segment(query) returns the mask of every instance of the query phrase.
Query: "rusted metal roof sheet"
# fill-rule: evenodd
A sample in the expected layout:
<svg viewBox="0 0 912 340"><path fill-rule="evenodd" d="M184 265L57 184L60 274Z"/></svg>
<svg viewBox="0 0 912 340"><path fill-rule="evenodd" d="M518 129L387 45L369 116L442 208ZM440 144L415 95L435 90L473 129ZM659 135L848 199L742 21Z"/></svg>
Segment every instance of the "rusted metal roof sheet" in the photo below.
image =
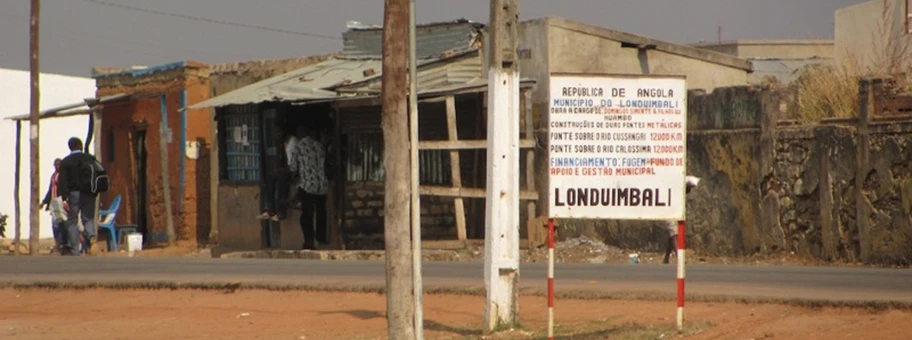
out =
<svg viewBox="0 0 912 340"><path fill-rule="evenodd" d="M480 30L485 26L462 19L451 22L436 23L420 25L416 28L416 54L418 59L437 58L444 57L448 54L456 54L474 50L481 46L481 37ZM343 57L361 59L379 59L382 54L382 28L370 28L368 29L353 29L343 33L344 44Z"/></svg>
<svg viewBox="0 0 912 340"><path fill-rule="evenodd" d="M419 63L418 78L418 86L419 92L437 87L468 83L483 76L482 63L481 56L475 51L447 59L435 60L426 60ZM345 86L337 89L342 92L357 93L378 93L381 89L382 83L379 78L374 78L364 83Z"/></svg>

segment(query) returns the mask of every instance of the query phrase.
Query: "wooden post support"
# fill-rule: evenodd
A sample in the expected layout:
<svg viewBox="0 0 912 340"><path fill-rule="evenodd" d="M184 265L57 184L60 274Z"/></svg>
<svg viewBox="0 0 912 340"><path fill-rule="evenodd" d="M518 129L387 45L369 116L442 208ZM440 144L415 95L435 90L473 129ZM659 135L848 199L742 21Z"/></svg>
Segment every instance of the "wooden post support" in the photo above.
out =
<svg viewBox="0 0 912 340"><path fill-rule="evenodd" d="M523 115L525 119L525 140L534 141L534 126L532 105L531 90L523 90L521 98ZM526 189L532 192L536 191L535 180L535 149L531 148L526 151ZM530 200L527 204L527 218L530 219L536 216L536 204L534 200ZM529 230L526 231L528 235Z"/></svg>
<svg viewBox="0 0 912 340"><path fill-rule="evenodd" d="M384 231L386 255L386 282L388 339L415 339L414 318L411 235L409 226L410 218L410 178L407 104L406 100L407 84L407 39L403 39L408 33L409 11L409 0L385 0L382 45L382 122L384 149L383 155L385 179L384 212Z"/></svg>
<svg viewBox="0 0 912 340"><path fill-rule="evenodd" d="M454 202L455 219L457 230L457 237L459 241L465 242L467 237L466 232L466 219L464 201L462 197L455 197ZM454 96L447 96L445 101L446 105L446 111L448 134L448 141L454 141L458 140L458 134L456 114L455 101ZM450 150L450 162L452 183L452 187L457 188L462 188L460 155L458 150Z"/></svg>
<svg viewBox="0 0 912 340"><path fill-rule="evenodd" d="M209 113L210 119L210 135L212 139L210 143L209 157L210 167L209 171L210 191L210 229L208 237L210 245L215 245L219 244L219 208L218 210L219 202L218 193L219 189L220 167L219 160L218 123L216 109L212 108Z"/></svg>
<svg viewBox="0 0 912 340"><path fill-rule="evenodd" d="M166 95L162 94L160 97L160 105L162 118L160 124L160 151L162 171L162 190L164 199L167 234L169 246L173 246L176 238L172 210L170 190L169 164L168 139L170 132L168 126L167 113Z"/></svg>
<svg viewBox="0 0 912 340"><path fill-rule="evenodd" d="M484 274L487 296L485 312L485 326L488 331L516 327L518 319L519 242L519 204L520 200L519 179L519 76L516 54L518 38L518 0L492 0L490 10L490 24L488 28L490 35L488 86L487 167L485 231L485 251Z"/></svg>
<svg viewBox="0 0 912 340"><path fill-rule="evenodd" d="M21 165L21 121L16 120L16 126L14 168L14 226L15 230L14 243L14 254L18 256L21 242L21 204L20 195Z"/></svg>
<svg viewBox="0 0 912 340"><path fill-rule="evenodd" d="M30 41L30 81L31 85L30 108L30 158L31 162L30 175L30 218L29 253L33 256L38 255L39 251L40 225L39 216L39 206L41 198L39 185L40 181L39 126L40 100L39 35L40 5L40 0L31 0Z"/></svg>

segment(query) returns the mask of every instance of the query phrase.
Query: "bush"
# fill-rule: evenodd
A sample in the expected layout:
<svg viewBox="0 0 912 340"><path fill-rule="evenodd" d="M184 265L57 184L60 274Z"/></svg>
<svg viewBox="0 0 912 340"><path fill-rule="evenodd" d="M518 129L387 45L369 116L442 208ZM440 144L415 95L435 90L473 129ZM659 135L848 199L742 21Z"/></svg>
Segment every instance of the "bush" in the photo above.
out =
<svg viewBox="0 0 912 340"><path fill-rule="evenodd" d="M7 215L0 213L0 237L5 238L6 238L5 231L6 233L6 228L8 215Z"/></svg>

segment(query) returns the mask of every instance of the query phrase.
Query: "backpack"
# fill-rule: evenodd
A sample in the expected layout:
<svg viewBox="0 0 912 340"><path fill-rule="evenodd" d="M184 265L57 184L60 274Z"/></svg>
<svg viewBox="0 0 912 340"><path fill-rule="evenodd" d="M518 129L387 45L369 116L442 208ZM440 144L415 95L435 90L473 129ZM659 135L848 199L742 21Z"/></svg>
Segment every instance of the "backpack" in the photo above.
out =
<svg viewBox="0 0 912 340"><path fill-rule="evenodd" d="M87 188L90 193L97 194L107 192L109 188L109 178L104 168L100 162L93 158L84 165L86 173L84 178L90 179Z"/></svg>

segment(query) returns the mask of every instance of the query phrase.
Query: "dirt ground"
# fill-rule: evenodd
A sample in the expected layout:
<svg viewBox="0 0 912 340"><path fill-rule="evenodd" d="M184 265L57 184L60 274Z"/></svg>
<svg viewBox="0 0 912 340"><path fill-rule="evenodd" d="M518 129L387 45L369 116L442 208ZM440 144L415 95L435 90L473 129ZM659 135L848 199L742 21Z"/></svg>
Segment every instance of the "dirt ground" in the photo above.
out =
<svg viewBox="0 0 912 340"><path fill-rule="evenodd" d="M0 289L0 338L7 339L367 339L385 339L385 296L376 294L350 293L252 291L231 292L175 290L20 290ZM693 303L687 306L687 326L683 335L673 330L675 310L673 302L657 302L614 300L558 300L556 304L557 339L907 339L912 330L912 311L874 311L858 309L815 309L769 304L760 305ZM475 296L427 295L424 299L426 339L544 339L546 320L545 299L537 297L521 297L521 329L485 336L480 332L485 299Z"/></svg>

